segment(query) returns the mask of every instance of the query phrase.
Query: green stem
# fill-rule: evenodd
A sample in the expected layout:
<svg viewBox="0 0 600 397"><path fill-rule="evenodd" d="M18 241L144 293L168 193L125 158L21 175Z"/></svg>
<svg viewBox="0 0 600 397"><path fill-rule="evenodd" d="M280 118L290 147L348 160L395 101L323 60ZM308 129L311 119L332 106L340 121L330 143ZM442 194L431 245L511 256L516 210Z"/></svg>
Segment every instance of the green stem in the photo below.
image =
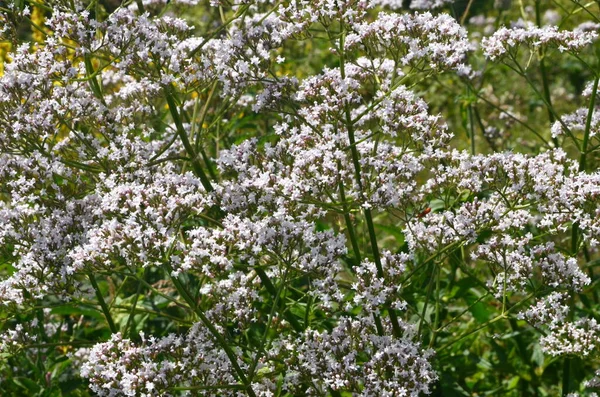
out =
<svg viewBox="0 0 600 397"><path fill-rule="evenodd" d="M84 58L84 62L87 76L90 87L92 91L98 100L100 100L103 105L107 106L104 97L101 86L97 79L97 76L103 68L101 68L97 71L94 70L90 54L85 54Z"/></svg>
<svg viewBox="0 0 600 397"><path fill-rule="evenodd" d="M504 319L509 318L504 314L500 315L492 319L487 321L479 326L471 330L464 333L452 341L448 342L448 343L437 350L438 353L443 350L457 342L473 334L478 332L496 322Z"/></svg>
<svg viewBox="0 0 600 397"><path fill-rule="evenodd" d="M505 64L524 78L530 87L534 92L544 103L546 107L548 112L559 122L565 131L566 134L572 139L574 144L579 148L579 146L571 130L553 108L552 104L548 102L544 94L539 91L533 81L529 77L524 69L520 65L516 59L513 56L512 59L516 66L516 68L511 66L507 63Z"/></svg>
<svg viewBox="0 0 600 397"><path fill-rule="evenodd" d="M170 390L181 391L186 391L207 390L245 390L245 385L218 385L214 386L206 385L202 385L200 386L186 386L176 387L170 388Z"/></svg>
<svg viewBox="0 0 600 397"><path fill-rule="evenodd" d="M212 86L210 90L205 103L202 110L199 121L197 123L195 117L193 119L193 127L197 126L197 132L195 135L195 146L197 150L199 149L201 133L200 133L203 128L204 122L206 118L208 111L208 107L211 101L218 83L218 81L215 81ZM192 136L194 136L194 129L192 132Z"/></svg>
<svg viewBox="0 0 600 397"><path fill-rule="evenodd" d="M69 341L67 342L44 343L30 344L21 347L21 349L41 349L54 347L67 346L93 346L98 342L90 341Z"/></svg>
<svg viewBox="0 0 600 397"><path fill-rule="evenodd" d="M592 118L594 110L595 102L599 83L600 75L597 75L594 82L592 93L589 104L582 146L580 154L579 167L579 172L584 172L586 168L586 159L591 127Z"/></svg>
<svg viewBox="0 0 600 397"><path fill-rule="evenodd" d="M140 282L138 282L137 290L130 310L129 315L123 334L127 335L128 330L129 331L129 335L130 339L133 335L133 332L136 328L132 326L139 297L142 287L143 284Z"/></svg>
<svg viewBox="0 0 600 397"><path fill-rule="evenodd" d="M455 339L449 342L437 350L438 353L443 350L457 342L473 334L478 332L487 327L501 320L509 319L508 314L519 307L536 294L532 293L526 297L522 300L512 306L503 313L486 322L475 328L462 334Z"/></svg>
<svg viewBox="0 0 600 397"><path fill-rule="evenodd" d="M425 321L425 317L430 298L433 290L434 280L435 282L434 277L431 277L428 284L427 292L424 304L422 310L419 323L417 334L417 340L420 340L422 331L422 328ZM434 269L435 269L436 265L434 261L432 264ZM432 274L434 273L433 271Z"/></svg>
<svg viewBox="0 0 600 397"><path fill-rule="evenodd" d="M186 132L184 128L179 114L177 110L177 106L174 98L172 85L165 89L165 97L178 134L186 151L191 159L191 163L195 173L200 179L203 186L207 192L212 192L214 189L210 181L205 173L196 153L189 140Z"/></svg>
<svg viewBox="0 0 600 397"><path fill-rule="evenodd" d="M441 285L440 284L441 268L439 265L435 267L437 268L436 277L436 294L435 311L434 320L432 328L432 334L429 345L430 348L433 348L437 335L437 329L439 325L440 305L440 289Z"/></svg>
<svg viewBox="0 0 600 397"><path fill-rule="evenodd" d="M373 255L377 270L377 274L379 278L384 278L384 274L381 262L374 226L370 209L365 208L364 212L367 224ZM388 306L388 312L393 330L393 336L400 337L402 333L397 316L393 308Z"/></svg>
<svg viewBox="0 0 600 397"><path fill-rule="evenodd" d="M552 147L546 139L541 135L533 128L523 121L513 115L509 112L502 108L498 105L492 102L476 92L475 93L476 96L494 109L505 115L517 123L531 132L545 144L550 150Z"/></svg>
<svg viewBox="0 0 600 397"><path fill-rule="evenodd" d="M465 309L455 316L449 321L445 324L436 329L435 328L435 333L439 333L440 332L468 312L476 305L480 303L483 299L487 298L490 294L487 290L486 293L477 299L472 303Z"/></svg>
<svg viewBox="0 0 600 397"><path fill-rule="evenodd" d="M471 155L475 155L475 136L474 115L473 108L472 104L469 104L468 107L469 122L470 128L470 137Z"/></svg>
<svg viewBox="0 0 600 397"><path fill-rule="evenodd" d="M273 304L270 311L267 322L266 328L263 333L260 344L260 349L256 354L254 359L249 369L249 383L251 384L253 380L255 375L255 371L259 361L262 354L266 349L265 348L267 341L267 339L279 301L283 291L286 285L286 281L289 268L287 268L282 279L274 297Z"/></svg>
<svg viewBox="0 0 600 397"><path fill-rule="evenodd" d="M580 153L579 167L578 168L579 172L585 172L586 168L586 160L587 150L591 128L591 124L600 76L598 74L595 79L592 94L590 100L582 145ZM573 359L565 356L563 363L562 394L564 397L573 391L572 370ZM573 256L577 256L579 249L579 222L574 222L572 226L571 237L571 251ZM570 306L570 315L572 318L573 312L573 299L571 299Z"/></svg>
<svg viewBox="0 0 600 397"><path fill-rule="evenodd" d="M346 202L345 190L343 182L340 180L339 184L340 198L342 205L343 212L346 225L349 237L354 253L357 265L360 264L361 260L360 250L352 222L350 217L349 210L348 206ZM338 170L341 169L341 165L338 160Z"/></svg>
<svg viewBox="0 0 600 397"><path fill-rule="evenodd" d="M228 20L222 22L222 24L211 33L207 35L203 41L188 54L190 58L200 51L209 41L215 37L231 23L242 15L249 9L250 5L242 5L238 10L234 16Z"/></svg>
<svg viewBox="0 0 600 397"><path fill-rule="evenodd" d="M463 25L464 25L467 17L469 13L471 7L474 2L474 0L469 0L469 1L462 16L460 20L460 24Z"/></svg>
<svg viewBox="0 0 600 397"><path fill-rule="evenodd" d="M247 378L237 362L237 357L223 336L218 331L213 324L212 321L207 318L203 311L199 308L194 300L177 277L171 276L171 279L180 296L186 301L189 307L190 307L213 336L224 351L228 357L235 372L240 380L245 386L246 393L252 397L257 397L248 382ZM167 263L166 267L170 276L172 270Z"/></svg>
<svg viewBox="0 0 600 397"><path fill-rule="evenodd" d="M140 15L145 13L145 9L142 0L136 0L136 5L137 3L139 13Z"/></svg>
<svg viewBox="0 0 600 397"><path fill-rule="evenodd" d="M550 109L552 106L550 90L545 62L545 55L543 49L540 49L540 68L544 98L546 103L548 104L547 110L549 121L551 125L554 123L555 119L553 112ZM540 0L536 0L535 4L536 24L540 27L542 26L541 21ZM555 147L559 147L559 143L557 137L552 137L552 140Z"/></svg>
<svg viewBox="0 0 600 397"><path fill-rule="evenodd" d="M166 300L183 309L188 309L188 307L183 303L167 294L164 293L160 291L150 284L141 278L140 278L133 274L128 274L135 278L149 290L154 294L160 296Z"/></svg>
<svg viewBox="0 0 600 397"><path fill-rule="evenodd" d="M88 277L95 291L96 296L104 314L109 326L110 330L114 334L118 332L118 330L113 320L108 307L104 299L96 280L94 275L89 272Z"/></svg>
<svg viewBox="0 0 600 397"><path fill-rule="evenodd" d="M111 307L118 309L122 309L126 311L130 314L151 314L155 316L162 317L169 319L177 323L182 324L188 326L192 326L194 321L190 321L170 315L164 312L148 309L141 307L136 307L133 311L131 305L122 305L116 304ZM130 333L130 339L132 336ZM123 333L126 334L125 330ZM187 309L187 306L184 307Z"/></svg>
<svg viewBox="0 0 600 397"><path fill-rule="evenodd" d="M364 191L361 178L361 170L358 151L356 147L354 125L352 121L350 109L347 103L344 106L345 120L350 146L352 161L354 169L356 182L363 200L365 202ZM371 212L369 208L364 208L363 212L366 220L372 252L377 271L377 276L384 279L384 274L381 262L379 250L373 221ZM388 313L392 325L394 336L399 337L402 333L397 316L393 308L388 306ZM344 45L345 32L343 31L340 38L339 53L340 51L340 70L341 78L345 80L345 58L343 49ZM376 323L378 330L379 331L380 326Z"/></svg>
<svg viewBox="0 0 600 397"><path fill-rule="evenodd" d="M572 359L567 357L564 358L563 365L562 390L562 396L565 397L570 394L573 389L572 378Z"/></svg>
<svg viewBox="0 0 600 397"><path fill-rule="evenodd" d="M278 292L266 273L263 269L259 267L255 267L254 269L263 284L271 296L275 297L278 296ZM283 314L286 319L290 324L295 331L299 333L303 333L303 327L298 321L296 317L289 311L283 310Z"/></svg>

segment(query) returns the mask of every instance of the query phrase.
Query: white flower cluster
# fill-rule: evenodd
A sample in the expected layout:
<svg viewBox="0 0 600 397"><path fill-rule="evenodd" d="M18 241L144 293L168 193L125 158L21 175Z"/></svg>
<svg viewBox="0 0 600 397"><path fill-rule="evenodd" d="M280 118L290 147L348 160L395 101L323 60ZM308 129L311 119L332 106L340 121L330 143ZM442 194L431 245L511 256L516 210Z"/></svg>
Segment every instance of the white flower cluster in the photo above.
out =
<svg viewBox="0 0 600 397"><path fill-rule="evenodd" d="M89 353L89 357L81 369L82 376L89 379L91 390L99 396L157 396L170 395L170 387L200 384L207 386L217 386L237 383L227 353L220 349L206 329L196 324L186 335L170 335L159 339L141 334L142 342L138 345L128 339L124 339L120 333L113 334L109 341L95 345ZM238 395L235 390L223 395ZM241 366L245 364L240 360L236 364Z"/></svg>
<svg viewBox="0 0 600 397"><path fill-rule="evenodd" d="M483 38L481 43L485 56L493 60L502 58L521 45L525 45L534 50L543 46L550 46L555 47L562 52L566 51L576 53L580 51L598 38L598 33L594 31L574 30L575 31L559 30L557 26L551 26L537 27L532 24L528 24L524 27L519 27L509 28L503 27L497 30L491 37Z"/></svg>
<svg viewBox="0 0 600 397"><path fill-rule="evenodd" d="M453 69L458 70L463 74L467 74L468 67L464 65L465 57L470 48L466 31L453 18L446 14L433 16L430 12L413 14L393 14L381 13L374 22L365 22L355 27L357 33L348 36L345 44L347 49L351 49L361 46L382 51L398 49L401 55L399 60L402 65L409 65L417 67L428 67L436 71L449 70Z"/></svg>
<svg viewBox="0 0 600 397"><path fill-rule="evenodd" d="M479 155L451 149L452 131L420 95L419 82L446 72L470 84L475 75L466 59L472 47L465 29L449 14L372 12L378 4L400 9L399 2L314 0L277 3L267 1L235 3L211 1L223 18L219 25L197 26L168 14L139 13L138 6L162 8L163 1L143 0L113 11L102 22L83 10L58 6L46 23L48 33L43 45L21 45L13 51L0 79L0 251L12 267L0 273L0 303L13 310L47 301L88 300L92 289L112 331L111 339L79 352L83 360L81 376L89 380L92 391L101 396L169 395L185 390L197 395L270 396L276 394L385 396L430 394L437 379L433 351L421 344L429 331L433 348L442 324L427 324L429 293L421 314L403 294L412 277L427 264L440 270L452 252L462 251L460 275L475 273L482 288L502 307L498 321L516 315L544 333L540 345L551 355L594 355L600 330L595 319L578 316L567 302L593 282L579 265L580 246L596 254L600 237L600 172L586 172L560 148L533 155L505 152ZM140 288L186 313L185 330L160 337L138 334L110 320L119 303L106 304L93 276L111 274L111 282L139 281ZM486 57L499 60L521 45L557 47L561 51L580 52L598 36L589 29L570 31L530 26L500 29L481 43ZM325 38L324 51L334 59L316 73L286 75L287 49L316 37ZM582 108L560 119L551 130L553 138L575 133L598 139L599 112ZM273 136L239 140L234 122L225 119L253 110L252 124L265 121ZM407 243L393 250L383 246L377 229L389 227ZM5 349L13 348L29 336L21 325L6 334ZM412 9L438 8L452 1L411 1ZM153 285L139 274L148 272L163 278ZM225 149L210 140L229 133ZM562 247L569 236L574 236L572 253Z"/></svg>
<svg viewBox="0 0 600 397"><path fill-rule="evenodd" d="M566 322L554 328L550 334L541 338L541 344L544 350L553 355L562 355L567 354L578 355L584 357L589 355L598 349L598 342L600 335L600 326L595 319L582 318L574 322Z"/></svg>
<svg viewBox="0 0 600 397"><path fill-rule="evenodd" d="M443 6L454 3L454 0L412 0L410 3L410 9L431 9L443 7Z"/></svg>
<svg viewBox="0 0 600 397"><path fill-rule="evenodd" d="M579 132L584 132L588 124L589 110L588 108L580 108L570 114L562 116L561 120L554 123L551 128L552 136L557 137L565 133L563 125L561 122L568 127L570 133ZM600 140L600 111L597 107L593 107L590 119L589 117L589 137L595 141Z"/></svg>
<svg viewBox="0 0 600 397"><path fill-rule="evenodd" d="M328 390L353 390L357 396L368 396L373 395L390 396L396 394L414 396L431 392L429 385L437 378L428 360L432 352L421 353L418 346L404 339L398 339L388 336L376 336L373 322L367 318L341 318L337 326L330 331L307 330L298 341L289 342L279 348L289 355L286 364L290 367L289 382L308 381L309 388L302 392L312 396L323 395ZM297 393L301 390L290 389Z"/></svg>

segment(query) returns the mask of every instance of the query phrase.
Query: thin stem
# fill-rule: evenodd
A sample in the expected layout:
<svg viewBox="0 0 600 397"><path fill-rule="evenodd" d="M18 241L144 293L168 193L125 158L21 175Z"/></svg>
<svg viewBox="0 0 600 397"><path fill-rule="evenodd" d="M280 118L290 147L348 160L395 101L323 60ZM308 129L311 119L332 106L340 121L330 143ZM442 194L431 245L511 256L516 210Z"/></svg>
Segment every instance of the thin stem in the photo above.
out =
<svg viewBox="0 0 600 397"><path fill-rule="evenodd" d="M254 269L263 284L267 290L273 297L277 296L278 292L266 273L263 269L259 267L255 267ZM283 314L286 319L290 324L295 331L299 333L303 332L303 328L294 315L289 311L283 310Z"/></svg>
<svg viewBox="0 0 600 397"><path fill-rule="evenodd" d="M357 265L360 264L361 260L360 250L350 215L348 206L346 202L345 190L344 186L343 181L340 180L339 185L340 197L342 205L345 223L348 231L349 239L350 239ZM340 161L338 161L338 171L341 167Z"/></svg>
<svg viewBox="0 0 600 397"><path fill-rule="evenodd" d="M567 357L564 359L563 366L562 389L562 396L566 397L570 394L573 389L572 380L571 382L572 376L572 359Z"/></svg>
<svg viewBox="0 0 600 397"><path fill-rule="evenodd" d="M469 121L470 129L470 140L471 154L475 156L475 133L474 118L474 114L473 105L469 103L468 108Z"/></svg>
<svg viewBox="0 0 600 397"><path fill-rule="evenodd" d="M487 292L477 299L470 305L465 309L455 316L449 321L445 324L435 330L436 333L438 333L444 329L457 320L469 311L476 305L482 301L484 299L490 295L489 291L485 291Z"/></svg>
<svg viewBox="0 0 600 397"><path fill-rule="evenodd" d="M439 352L467 337L482 330L487 327L498 321L508 318L505 314L501 314L473 329L464 333L455 339L449 342L445 345L439 348L436 352Z"/></svg>
<svg viewBox="0 0 600 397"><path fill-rule="evenodd" d="M130 337L134 335L133 334L135 327L132 326L139 297L140 293L141 295L142 283L138 282L137 290L136 291L132 305L130 310L129 315L123 334L127 335L128 330L129 332Z"/></svg>
<svg viewBox="0 0 600 397"><path fill-rule="evenodd" d="M578 168L579 172L585 172L586 168L586 160L587 150L591 128L591 124L600 76L598 74L595 79L592 94L590 100L582 145L580 153L579 167ZM562 394L563 396L567 396L573 390L572 373L573 358L565 357L563 363ZM571 235L571 249L572 255L576 257L579 251L579 222L574 222L572 226ZM570 315L572 318L573 312L573 298L569 305L571 307Z"/></svg>
<svg viewBox="0 0 600 397"><path fill-rule="evenodd" d="M361 169L359 155L356 145L354 127L349 106L345 103L344 110L345 122L349 139L352 161L354 169L356 182L363 200L365 202L364 191L361 176ZM377 270L377 276L384 279L384 274L381 262L377 239L376 235L371 210L363 205L363 211L367 226L372 253ZM345 80L345 55L344 50L345 30L342 29L339 45L340 61L340 70L341 78ZM402 333L397 316L393 308L388 306L388 313L392 325L394 336L399 337Z"/></svg>
<svg viewBox="0 0 600 397"><path fill-rule="evenodd" d="M42 343L32 344L28 344L19 348L22 349L37 349L54 347L67 346L93 346L98 342L90 341L69 341L67 342Z"/></svg>
<svg viewBox="0 0 600 397"><path fill-rule="evenodd" d="M435 341L437 336L437 328L439 324L440 308L440 289L441 285L440 284L441 268L439 265L435 268L437 269L436 276L436 292L435 313L434 320L432 328L432 334L429 345L431 349L435 345Z"/></svg>
<svg viewBox="0 0 600 397"><path fill-rule="evenodd" d="M245 390L246 387L243 385L217 385L213 386L209 385L201 385L196 386L189 386L173 387L168 390L180 391L184 391L205 390Z"/></svg>
<svg viewBox="0 0 600 397"><path fill-rule="evenodd" d="M422 310L419 323L417 334L417 340L420 340L423 325L425 321L425 317L430 298L433 290L434 280L435 282L434 277L431 277L429 281L426 297ZM434 270L437 266L435 262L434 261L433 264Z"/></svg>
<svg viewBox="0 0 600 397"><path fill-rule="evenodd" d="M586 158L589 140L592 120L597 92L599 83L600 75L597 75L594 81L593 89L588 108L588 112L586 122L582 146L580 154L579 167L579 172L584 172L586 168Z"/></svg>
<svg viewBox="0 0 600 397"><path fill-rule="evenodd" d="M549 106L547 109L548 116L550 124L553 124L555 120L554 114L550 109L552 106L549 83L548 81L544 50L541 47L539 51L540 59L540 68L543 90L544 97L546 102ZM536 24L541 27L542 26L541 21L540 0L536 0L535 4ZM559 143L557 137L551 137L555 147L559 147Z"/></svg>
<svg viewBox="0 0 600 397"><path fill-rule="evenodd" d="M218 83L218 80L213 83L213 84L209 92L208 96L201 112L199 121L197 123L194 116L194 122L193 129L196 124L198 125L197 132L195 139L195 146L197 151L199 149L200 141L200 136L201 136L200 132L203 128L204 123L206 116L208 112L208 107L211 101ZM192 130L192 137L194 134L194 130Z"/></svg>
<svg viewBox="0 0 600 397"><path fill-rule="evenodd" d="M180 295L186 302L213 336L224 351L228 357L235 372L240 380L245 386L246 393L252 397L257 397L248 382L247 378L239 365L235 354L223 336L218 331L213 324L199 307L180 281L176 276L171 276L172 268L171 270L170 265L166 264L172 282Z"/></svg>
<svg viewBox="0 0 600 397"><path fill-rule="evenodd" d="M273 300L273 304L270 311L267 322L266 327L260 342L260 348L255 357L250 367L249 372L249 383L252 383L255 373L256 368L260 359L262 351L265 351L265 348L267 341L268 334L271 328L276 309L278 305L282 293L286 286L288 272L289 268L286 268L285 272Z"/></svg>
<svg viewBox="0 0 600 397"><path fill-rule="evenodd" d="M89 53L84 56L84 62L89 83L91 89L95 96L106 106L106 103L100 86L96 77L96 73L94 70Z"/></svg>
<svg viewBox="0 0 600 397"><path fill-rule="evenodd" d="M196 153L189 140L186 132L183 126L181 119L177 110L177 106L174 98L172 85L165 89L165 95L168 106L179 136L186 151L191 158L191 163L195 173L200 179L203 186L207 192L212 192L214 189L210 181L206 175Z"/></svg>
<svg viewBox="0 0 600 397"><path fill-rule="evenodd" d="M111 315L108 307L101 292L94 275L91 273L89 273L88 276L94 290L99 303L101 307L107 321L110 329L113 334L117 333L118 330L115 324Z"/></svg>
<svg viewBox="0 0 600 397"><path fill-rule="evenodd" d="M464 25L467 17L469 13L471 7L474 2L474 0L469 0L469 3L468 3L464 12L460 20L461 25Z"/></svg>
<svg viewBox="0 0 600 397"><path fill-rule="evenodd" d="M230 24L235 20L245 13L248 9L250 5L243 5L233 17L228 20L222 22L222 24L205 38L201 43L190 52L189 57L192 57L198 52L212 39L216 36Z"/></svg>
<svg viewBox="0 0 600 397"><path fill-rule="evenodd" d="M516 66L516 69L507 64L509 67L523 77L531 88L536 94L544 103L547 109L561 125L565 131L573 140L574 144L578 146L574 136L571 130L553 108L552 104L548 102L545 96L540 92L524 70L514 57L511 57Z"/></svg>
<svg viewBox="0 0 600 397"><path fill-rule="evenodd" d="M541 135L534 129L526 123L513 115L509 112L503 109L498 105L492 102L475 91L474 92L478 99L480 99L493 108L498 111L504 114L514 121L522 126L531 132L543 142L548 148L552 148L552 145Z"/></svg>
<svg viewBox="0 0 600 397"><path fill-rule="evenodd" d="M141 307L136 307L134 311L132 311L132 307L128 305L119 305L115 304L117 305L113 305L113 308L118 309L122 309L127 310L128 313L140 314L144 313L145 314L150 314L166 318L175 321L175 322L189 326L193 325L192 321L185 320L168 314L167 313L149 309ZM130 338L132 335L130 332ZM187 305L186 308L187 310Z"/></svg>
<svg viewBox="0 0 600 397"><path fill-rule="evenodd" d="M436 351L439 352L467 337L482 330L483 329L501 320L508 319L508 314L512 311L519 307L525 302L535 295L532 293L508 309L503 313L486 322L475 328L473 330L467 331L453 340L449 342Z"/></svg>

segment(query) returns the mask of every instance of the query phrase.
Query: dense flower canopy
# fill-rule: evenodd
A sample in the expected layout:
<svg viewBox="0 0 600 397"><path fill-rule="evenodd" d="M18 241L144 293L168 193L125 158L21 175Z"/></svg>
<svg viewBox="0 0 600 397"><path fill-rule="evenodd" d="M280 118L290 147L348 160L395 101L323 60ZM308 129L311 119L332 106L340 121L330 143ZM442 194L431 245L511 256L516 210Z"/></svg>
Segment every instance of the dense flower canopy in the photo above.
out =
<svg viewBox="0 0 600 397"><path fill-rule="evenodd" d="M553 10L535 0L511 6L511 2L316 0L256 1L75 1L49 0L0 2L0 34L7 51L0 50L0 295L5 364L0 364L0 394L43 393L68 396L73 390L103 396L207 395L232 396L413 396L444 392L543 395L580 392L597 386L599 347L597 266L600 234L600 174L597 170L600 5L576 5L575 11ZM563 19L559 25L543 25L542 10L549 20ZM572 70L570 87L560 75Z"/></svg>

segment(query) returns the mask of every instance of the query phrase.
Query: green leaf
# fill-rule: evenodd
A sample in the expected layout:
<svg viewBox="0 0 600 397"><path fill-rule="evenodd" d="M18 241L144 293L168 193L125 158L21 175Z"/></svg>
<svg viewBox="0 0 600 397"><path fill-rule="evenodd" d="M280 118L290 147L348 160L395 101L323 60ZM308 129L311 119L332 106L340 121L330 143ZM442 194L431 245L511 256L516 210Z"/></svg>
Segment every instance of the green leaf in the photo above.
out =
<svg viewBox="0 0 600 397"><path fill-rule="evenodd" d="M19 11L23 11L25 7L25 0L14 0L14 2L15 8L19 10Z"/></svg>
<svg viewBox="0 0 600 397"><path fill-rule="evenodd" d="M429 206L432 210L434 212L440 211L445 209L446 207L445 203L443 200L439 199L435 199L430 202Z"/></svg>
<svg viewBox="0 0 600 397"><path fill-rule="evenodd" d="M479 295L478 291L472 288L468 291L473 292L465 296L465 299L468 305L472 305L469 310L469 311L473 316L479 323L484 323L489 320L491 314L490 308L483 302L479 302L475 303Z"/></svg>
<svg viewBox="0 0 600 397"><path fill-rule="evenodd" d="M533 345L533 350L531 358L531 361L536 364L540 368L544 366L544 360L545 362L544 355L542 349L540 345L536 343L536 344Z"/></svg>
<svg viewBox="0 0 600 397"><path fill-rule="evenodd" d="M22 377L14 377L13 380L15 384L28 391L30 395L32 395L38 393L41 389L39 385L37 384L32 380L28 378Z"/></svg>
<svg viewBox="0 0 600 397"><path fill-rule="evenodd" d="M102 313L96 310L89 308L80 307L72 305L63 305L52 308L51 313L53 314L64 315L68 316L69 315L75 316L82 315L92 318L100 320L104 320L104 317Z"/></svg>
<svg viewBox="0 0 600 397"><path fill-rule="evenodd" d="M380 230L382 230L388 233L394 237L395 238L398 245L401 246L403 245L405 241L405 237L403 233L401 228L396 226L392 226L379 224L376 224L376 228Z"/></svg>

